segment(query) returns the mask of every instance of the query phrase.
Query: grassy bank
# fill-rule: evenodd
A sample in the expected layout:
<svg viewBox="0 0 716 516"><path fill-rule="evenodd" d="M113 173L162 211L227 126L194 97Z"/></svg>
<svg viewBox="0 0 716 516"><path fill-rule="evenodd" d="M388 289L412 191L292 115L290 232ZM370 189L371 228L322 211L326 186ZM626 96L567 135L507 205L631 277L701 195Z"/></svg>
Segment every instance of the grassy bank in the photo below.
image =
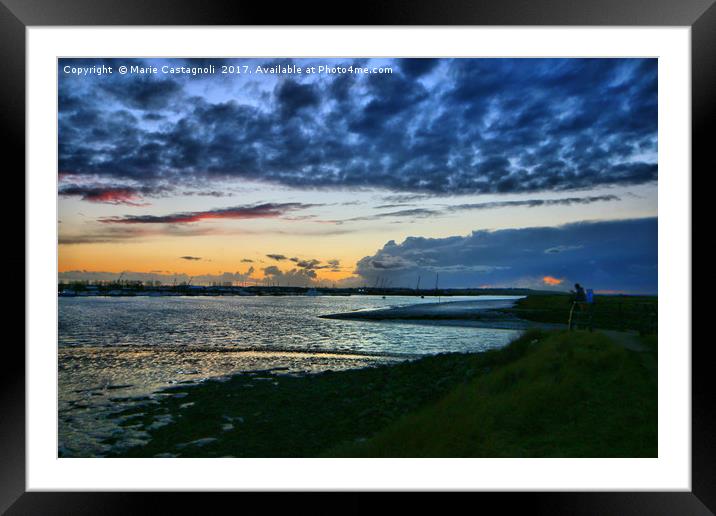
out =
<svg viewBox="0 0 716 516"><path fill-rule="evenodd" d="M391 425L366 442L345 444L331 450L328 455L344 457L657 457L657 402L656 365L653 357L629 351L615 345L605 336L597 333L574 333L562 332L516 344L522 348L520 358L455 387L448 395Z"/></svg>
<svg viewBox="0 0 716 516"><path fill-rule="evenodd" d="M168 455L192 457L433 456L466 456L505 457L558 456L631 457L656 455L656 371L654 354L626 351L601 334L530 332L503 349L479 354L447 354L389 366L300 377L244 374L223 382L209 381L197 387L176 387L158 404L124 412L125 424L146 427L171 417L172 423L150 430L151 442L123 452L124 457Z"/></svg>
<svg viewBox="0 0 716 516"><path fill-rule="evenodd" d="M592 308L592 323L595 328L618 330L628 330L637 331L645 335L656 333L657 329L657 320L658 300L657 296L616 296L596 295ZM507 311L519 318L542 323L566 324L569 318L569 314L572 303L572 296L564 294L542 295L529 296L518 301L515 307Z"/></svg>

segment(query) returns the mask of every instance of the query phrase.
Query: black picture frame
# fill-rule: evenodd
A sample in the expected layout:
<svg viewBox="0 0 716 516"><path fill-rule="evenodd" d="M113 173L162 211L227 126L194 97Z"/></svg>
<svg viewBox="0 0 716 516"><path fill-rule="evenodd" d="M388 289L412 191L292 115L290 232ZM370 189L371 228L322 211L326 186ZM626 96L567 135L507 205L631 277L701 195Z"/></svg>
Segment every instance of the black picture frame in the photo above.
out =
<svg viewBox="0 0 716 516"><path fill-rule="evenodd" d="M344 5L343 15L336 5L293 3L278 7L272 3L217 0L0 0L0 140L5 146L5 163L13 162L16 170L25 170L25 31L30 26L137 25L155 26L182 25L418 25L691 26L692 62L692 170L713 171L716 165L707 135L712 134L716 120L716 0L502 0L487 3L467 0L417 1L368 1ZM712 374L705 344L692 347L692 492L539 493L481 493L479 503L499 506L501 510L521 509L540 514L713 514L716 509L716 462L712 440L716 430L710 385ZM182 494L25 492L25 353L18 340L7 339L4 344L5 369L0 377L0 510L12 514L133 514L158 510L168 513L168 503L180 504L184 513L195 506ZM377 493L359 499L352 495L345 511L370 510ZM7 270L26 270L24 244L21 251L5 257ZM6 187L14 192L26 191L19 174L6 174ZM15 222L7 238L16 243L25 241L24 228ZM308 501L304 494L300 505L316 505L324 502ZM423 495L413 495L413 501L424 506ZM15 303L16 309L32 310L32 306Z"/></svg>

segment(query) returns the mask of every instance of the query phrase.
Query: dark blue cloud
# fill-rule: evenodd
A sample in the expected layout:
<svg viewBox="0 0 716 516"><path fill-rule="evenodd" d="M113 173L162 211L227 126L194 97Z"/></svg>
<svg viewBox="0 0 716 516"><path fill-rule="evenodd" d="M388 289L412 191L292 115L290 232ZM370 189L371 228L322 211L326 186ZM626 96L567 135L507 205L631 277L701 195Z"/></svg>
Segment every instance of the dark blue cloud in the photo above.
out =
<svg viewBox="0 0 716 516"><path fill-rule="evenodd" d="M100 184L79 184L65 183L58 188L58 195L65 197L78 197L85 201L112 204L121 204L136 205L144 196L158 196L165 192L166 188L159 187L145 186L136 187L124 185Z"/></svg>
<svg viewBox="0 0 716 516"><path fill-rule="evenodd" d="M299 203L264 203L260 204L246 205L202 211L174 213L166 215L128 215L120 217L109 217L99 218L100 222L108 224L191 224L200 221L222 219L240 219L277 218L294 211L313 207L318 205Z"/></svg>
<svg viewBox="0 0 716 516"><path fill-rule="evenodd" d="M177 81L165 78L157 79L143 77L126 83L114 82L108 82L100 87L110 95L116 98L116 100L134 109L149 110L156 110L166 108L175 96L179 95L182 90L182 86Z"/></svg>
<svg viewBox="0 0 716 516"><path fill-rule="evenodd" d="M110 75L81 77L60 73L59 96L59 172L109 179L187 184L234 177L306 188L383 188L395 191L436 194L507 193L584 189L601 186L642 184L657 181L657 60L651 59L399 59L388 61L392 74L332 75L299 75L242 79L230 76ZM132 64L163 64L167 60L74 60L60 60L60 67ZM253 66L269 63L265 60L187 60L176 60L173 65L202 66L226 62ZM231 101L210 92L219 87L237 92ZM342 64L371 66L367 59ZM306 67L310 60L283 60ZM261 81L274 85L256 89Z"/></svg>
<svg viewBox="0 0 716 516"><path fill-rule="evenodd" d="M406 76L414 78L422 76L433 70L439 63L441 59L431 58L415 58L411 59L404 59L400 60L400 71L406 75Z"/></svg>
<svg viewBox="0 0 716 516"><path fill-rule="evenodd" d="M657 293L657 218L641 219L575 223L557 227L542 227L488 231L476 231L465 237L432 238L410 237L400 244L390 241L373 255L360 259L355 272L370 286L380 279L394 286L414 286L419 275L425 278L439 274L440 285L444 287L511 286L550 287L543 279L548 276L563 281L554 288L566 290L576 281L592 289L623 291L631 293Z"/></svg>
<svg viewBox="0 0 716 516"><path fill-rule="evenodd" d="M309 84L301 84L291 80L286 80L279 85L276 91L276 98L279 103L281 111L284 117L288 118L294 116L299 113L301 109L317 106L321 100L315 85Z"/></svg>
<svg viewBox="0 0 716 516"><path fill-rule="evenodd" d="M403 218L414 219L436 217L453 213L477 210L488 210L504 208L532 208L548 206L562 206L585 205L604 202L619 201L620 197L613 195L601 195L597 196L573 197L550 199L530 199L510 201L497 201L477 203L456 204L440 208L408 208L409 204L386 205L376 206L375 209L383 209L400 207L404 209L332 221L338 224L357 221L367 221L385 219L399 219Z"/></svg>

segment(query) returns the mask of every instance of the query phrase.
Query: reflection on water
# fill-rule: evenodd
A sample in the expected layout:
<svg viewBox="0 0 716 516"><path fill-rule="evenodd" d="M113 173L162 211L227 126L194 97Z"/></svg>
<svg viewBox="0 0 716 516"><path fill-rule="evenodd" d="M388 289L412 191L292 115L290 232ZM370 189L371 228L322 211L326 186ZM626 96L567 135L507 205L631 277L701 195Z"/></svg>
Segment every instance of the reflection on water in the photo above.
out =
<svg viewBox="0 0 716 516"><path fill-rule="evenodd" d="M362 367L435 353L481 351L505 345L516 335L516 331L387 322L379 323L318 318L325 314L400 305L435 302L434 298L361 296L343 297L288 297L59 298L59 449L62 456L102 455L109 448L102 442L110 438L122 447L134 444L147 436L140 428L120 428L109 415L132 404L151 403L164 394L156 391L171 385L195 383L240 372L272 369L283 374L306 373ZM476 300L483 302L513 298L485 296L479 298L449 298L453 301Z"/></svg>

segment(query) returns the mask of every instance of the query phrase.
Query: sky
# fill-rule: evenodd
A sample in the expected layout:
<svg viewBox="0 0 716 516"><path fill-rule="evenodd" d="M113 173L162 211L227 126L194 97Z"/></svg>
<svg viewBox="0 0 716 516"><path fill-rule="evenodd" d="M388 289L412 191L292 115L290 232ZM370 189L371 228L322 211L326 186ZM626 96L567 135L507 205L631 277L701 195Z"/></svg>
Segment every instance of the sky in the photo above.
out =
<svg viewBox="0 0 716 516"><path fill-rule="evenodd" d="M416 287L417 281L446 288L523 287L568 290L575 281L602 292L657 293L657 60L645 59L380 59L60 59L58 63L58 232L60 280L109 280L117 278L202 283Z"/></svg>

